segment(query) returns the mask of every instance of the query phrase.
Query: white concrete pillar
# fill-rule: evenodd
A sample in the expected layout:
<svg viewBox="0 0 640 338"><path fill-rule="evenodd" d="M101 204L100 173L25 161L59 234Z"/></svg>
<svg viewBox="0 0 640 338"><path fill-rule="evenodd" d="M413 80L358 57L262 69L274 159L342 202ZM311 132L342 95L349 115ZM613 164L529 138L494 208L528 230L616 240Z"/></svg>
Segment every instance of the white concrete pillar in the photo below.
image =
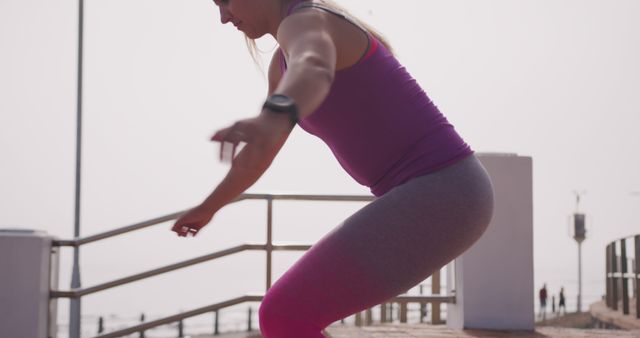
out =
<svg viewBox="0 0 640 338"><path fill-rule="evenodd" d="M57 278L58 258L57 249L52 256L51 237L42 232L30 230L12 229L0 229L0 337L10 337L41 338L56 337L56 301L50 302L49 297L50 287L57 288Z"/></svg>
<svg viewBox="0 0 640 338"><path fill-rule="evenodd" d="M456 329L532 330L535 328L534 300L535 294L533 268L533 216L532 159L511 154L479 153L478 157L486 168L493 182L495 197L495 208L492 222L483 236L467 251L455 260L455 286L456 304L447 304L447 326Z"/></svg>

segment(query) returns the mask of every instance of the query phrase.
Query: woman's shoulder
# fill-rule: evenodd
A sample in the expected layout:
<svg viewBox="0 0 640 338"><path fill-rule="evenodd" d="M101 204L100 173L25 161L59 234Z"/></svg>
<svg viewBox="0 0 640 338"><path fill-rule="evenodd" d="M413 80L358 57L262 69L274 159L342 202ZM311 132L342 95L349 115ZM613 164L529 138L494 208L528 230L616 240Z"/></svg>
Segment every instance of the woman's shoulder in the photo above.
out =
<svg viewBox="0 0 640 338"><path fill-rule="evenodd" d="M293 8L290 15L284 19L278 31L278 36L282 36L290 34L298 34L302 30L314 30L326 34L331 40L336 49L338 61L335 69L342 69L350 66L358 62L369 49L372 35L362 27L352 20L338 11L325 6L320 2L308 1L304 1Z"/></svg>

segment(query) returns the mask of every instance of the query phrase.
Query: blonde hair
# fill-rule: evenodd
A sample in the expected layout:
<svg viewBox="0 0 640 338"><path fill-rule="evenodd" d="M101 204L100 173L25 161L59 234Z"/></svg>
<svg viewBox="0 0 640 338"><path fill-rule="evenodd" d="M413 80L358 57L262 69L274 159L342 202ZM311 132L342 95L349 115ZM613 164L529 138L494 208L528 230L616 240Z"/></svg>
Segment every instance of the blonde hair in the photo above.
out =
<svg viewBox="0 0 640 338"><path fill-rule="evenodd" d="M383 35L370 25L365 22L354 16L348 11L343 7L339 5L332 0L320 0L324 6L339 13L341 13L345 15L362 27L375 37L379 41L383 44L386 49L393 53L393 49L387 40ZM260 52L256 44L255 40L250 38L245 35L245 41L250 54L254 62L261 72L263 72L262 62L260 56Z"/></svg>

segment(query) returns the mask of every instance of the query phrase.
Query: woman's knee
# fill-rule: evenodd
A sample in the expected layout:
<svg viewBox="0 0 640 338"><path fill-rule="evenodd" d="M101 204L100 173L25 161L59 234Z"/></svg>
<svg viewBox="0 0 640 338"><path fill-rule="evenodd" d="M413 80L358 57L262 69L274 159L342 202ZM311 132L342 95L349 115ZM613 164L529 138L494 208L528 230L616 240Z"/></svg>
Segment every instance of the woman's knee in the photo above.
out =
<svg viewBox="0 0 640 338"><path fill-rule="evenodd" d="M266 338L324 338L321 332L323 328L318 327L310 321L313 319L298 318L291 313L296 310L288 307L277 299L274 295L267 293L259 308L259 324L262 335Z"/></svg>

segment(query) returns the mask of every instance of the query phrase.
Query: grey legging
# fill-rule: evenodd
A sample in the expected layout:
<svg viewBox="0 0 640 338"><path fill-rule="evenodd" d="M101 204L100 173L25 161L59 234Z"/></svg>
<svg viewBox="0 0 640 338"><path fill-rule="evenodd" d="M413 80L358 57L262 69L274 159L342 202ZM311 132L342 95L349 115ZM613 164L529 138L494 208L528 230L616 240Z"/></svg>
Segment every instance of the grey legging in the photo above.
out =
<svg viewBox="0 0 640 338"><path fill-rule="evenodd" d="M321 331L330 324L352 314L374 306L413 287L469 248L483 234L491 219L493 208L493 190L489 176L474 154L437 172L415 178L395 188L361 209L326 235L298 260L269 290L260 308L260 328L265 338L324 338Z"/></svg>

